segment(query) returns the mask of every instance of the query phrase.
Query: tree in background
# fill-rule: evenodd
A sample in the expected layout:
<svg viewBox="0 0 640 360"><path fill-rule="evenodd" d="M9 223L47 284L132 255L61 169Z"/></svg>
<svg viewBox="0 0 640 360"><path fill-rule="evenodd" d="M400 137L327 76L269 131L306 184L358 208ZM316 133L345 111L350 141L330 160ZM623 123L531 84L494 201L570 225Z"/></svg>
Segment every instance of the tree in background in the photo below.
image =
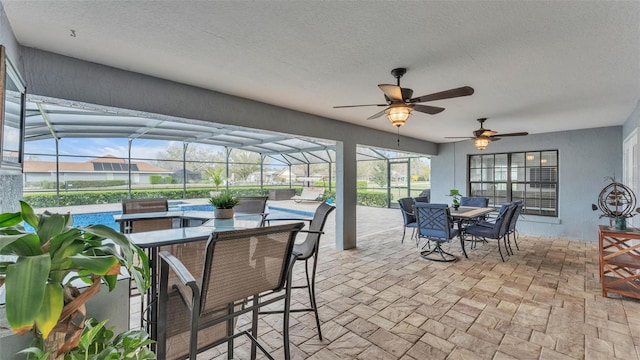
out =
<svg viewBox="0 0 640 360"><path fill-rule="evenodd" d="M387 167L385 161L376 161L371 174L371 179L374 183L380 187L387 187Z"/></svg>
<svg viewBox="0 0 640 360"><path fill-rule="evenodd" d="M222 168L210 168L212 169L207 169L205 170L205 174L210 177L216 189L216 191L219 191L219 187L224 181L222 174L223 170Z"/></svg>
<svg viewBox="0 0 640 360"><path fill-rule="evenodd" d="M213 163L225 163L224 149L219 149L214 152L211 146L199 146L195 144L189 144L186 153L186 168L191 171L203 173L210 168ZM157 166L173 171L182 169L183 151L183 146L180 144L175 144L170 146L165 150L157 154Z"/></svg>
<svg viewBox="0 0 640 360"><path fill-rule="evenodd" d="M411 166L412 180L416 175L415 179L421 181L430 181L430 174L431 170L430 165L430 158L421 157L417 158L411 158ZM424 179L419 179L422 177Z"/></svg>
<svg viewBox="0 0 640 360"><path fill-rule="evenodd" d="M260 167L261 159L259 154L251 152L240 150L231 150L229 165L230 169L230 173L235 174L235 180L245 180L252 174L259 171Z"/></svg>

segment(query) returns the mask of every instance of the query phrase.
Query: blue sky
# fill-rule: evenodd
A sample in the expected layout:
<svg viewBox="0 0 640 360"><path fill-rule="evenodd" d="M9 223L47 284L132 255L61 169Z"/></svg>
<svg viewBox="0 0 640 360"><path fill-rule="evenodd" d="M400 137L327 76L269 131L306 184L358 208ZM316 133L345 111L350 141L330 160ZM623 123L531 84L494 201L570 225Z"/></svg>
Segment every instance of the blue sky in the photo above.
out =
<svg viewBox="0 0 640 360"><path fill-rule="evenodd" d="M61 156L68 155L95 157L110 155L123 158L128 158L128 140L120 138L93 138L89 139L81 138L66 138L59 141L59 151ZM133 141L132 154L132 158L155 159L159 153L163 151L168 147L177 145L182 147L182 143L173 141L151 140L142 139ZM45 154L55 156L55 142L52 138L47 140L33 141L25 142L25 158L29 159L30 153ZM83 162L88 160L85 158L74 158L68 157L61 161L74 161ZM47 161L42 156L39 156L40 160Z"/></svg>

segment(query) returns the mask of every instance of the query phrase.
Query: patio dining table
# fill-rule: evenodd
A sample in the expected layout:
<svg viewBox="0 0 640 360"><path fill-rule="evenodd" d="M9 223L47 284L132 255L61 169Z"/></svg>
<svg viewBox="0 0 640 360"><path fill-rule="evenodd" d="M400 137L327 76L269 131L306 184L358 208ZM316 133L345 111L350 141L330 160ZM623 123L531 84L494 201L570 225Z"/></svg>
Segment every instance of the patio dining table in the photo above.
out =
<svg viewBox="0 0 640 360"><path fill-rule="evenodd" d="M457 224L459 237L463 254L464 254L465 258L468 258L465 247L465 241L464 226L466 223L475 222L479 219L491 212L497 211L497 209L492 207L477 207L461 206L457 209L451 208L450 212L451 216Z"/></svg>

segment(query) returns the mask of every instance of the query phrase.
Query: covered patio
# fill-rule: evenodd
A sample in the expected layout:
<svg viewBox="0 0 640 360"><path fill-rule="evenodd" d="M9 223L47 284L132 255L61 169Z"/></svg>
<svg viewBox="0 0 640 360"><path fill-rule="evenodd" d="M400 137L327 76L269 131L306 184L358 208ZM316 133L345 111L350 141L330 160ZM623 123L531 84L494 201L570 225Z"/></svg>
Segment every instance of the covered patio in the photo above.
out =
<svg viewBox="0 0 640 360"><path fill-rule="evenodd" d="M421 260L411 240L400 244L402 221L399 210L357 206L358 248L346 251L334 249L335 215L330 216L322 238L317 278L317 296L324 340L318 340L312 313L291 313L291 350L293 359L569 359L630 359L639 357L640 341L640 301L601 296L597 243L551 237L524 235L517 241L521 249L502 263L494 241L469 251L469 258L446 264ZM263 315L260 322L260 340L272 351L275 358L282 358L281 316ZM203 359L224 359L226 355L224 345L201 354ZM242 359L249 357L249 345L237 341L235 356ZM294 292L293 305L307 304L307 295L303 292ZM316 205L290 203L283 206L311 211ZM304 279L304 268L299 265L294 268L296 282ZM453 241L448 250L460 255L459 242ZM131 319L132 327L139 323L139 313L133 312ZM136 297L131 309L138 309ZM249 325L246 319L240 327Z"/></svg>

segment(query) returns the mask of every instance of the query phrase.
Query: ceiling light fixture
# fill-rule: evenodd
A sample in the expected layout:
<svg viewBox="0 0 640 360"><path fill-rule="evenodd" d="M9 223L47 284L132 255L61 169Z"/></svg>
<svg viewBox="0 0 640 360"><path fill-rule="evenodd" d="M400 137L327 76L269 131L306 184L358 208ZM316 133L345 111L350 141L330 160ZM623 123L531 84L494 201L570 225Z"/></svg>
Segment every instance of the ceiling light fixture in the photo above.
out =
<svg viewBox="0 0 640 360"><path fill-rule="evenodd" d="M393 126L399 127L405 124L407 120L410 116L413 109L410 107L401 104L395 105L397 104L392 104L386 111L388 120L390 121Z"/></svg>
<svg viewBox="0 0 640 360"><path fill-rule="evenodd" d="M487 137L483 136L480 136L474 139L474 146L479 150L483 150L489 145L490 141Z"/></svg>

